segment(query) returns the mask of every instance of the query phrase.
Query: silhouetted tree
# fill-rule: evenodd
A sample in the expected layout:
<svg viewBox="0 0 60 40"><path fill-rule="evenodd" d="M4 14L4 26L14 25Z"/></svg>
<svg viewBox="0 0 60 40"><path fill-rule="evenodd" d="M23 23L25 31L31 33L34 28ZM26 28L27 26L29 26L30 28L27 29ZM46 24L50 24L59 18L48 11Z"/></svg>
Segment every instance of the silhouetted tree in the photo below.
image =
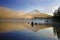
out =
<svg viewBox="0 0 60 40"><path fill-rule="evenodd" d="M53 14L54 14L53 19L54 22L59 22L60 24L60 7L56 10L55 11Z"/></svg>
<svg viewBox="0 0 60 40"><path fill-rule="evenodd" d="M60 8L59 6L58 10L55 10L54 15L55 16L60 16Z"/></svg>

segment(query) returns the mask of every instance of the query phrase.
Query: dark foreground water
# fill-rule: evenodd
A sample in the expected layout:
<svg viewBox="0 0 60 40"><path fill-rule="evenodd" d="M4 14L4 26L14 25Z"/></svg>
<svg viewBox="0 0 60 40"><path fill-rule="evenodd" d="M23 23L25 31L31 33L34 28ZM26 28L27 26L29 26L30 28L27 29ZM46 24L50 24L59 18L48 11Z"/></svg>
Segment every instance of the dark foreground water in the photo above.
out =
<svg viewBox="0 0 60 40"><path fill-rule="evenodd" d="M0 33L0 40L57 40L58 39L56 35L54 35L53 30L52 28L48 28L46 29L40 30L37 32L33 32L27 29L28 30L18 31L8 32L4 33Z"/></svg>

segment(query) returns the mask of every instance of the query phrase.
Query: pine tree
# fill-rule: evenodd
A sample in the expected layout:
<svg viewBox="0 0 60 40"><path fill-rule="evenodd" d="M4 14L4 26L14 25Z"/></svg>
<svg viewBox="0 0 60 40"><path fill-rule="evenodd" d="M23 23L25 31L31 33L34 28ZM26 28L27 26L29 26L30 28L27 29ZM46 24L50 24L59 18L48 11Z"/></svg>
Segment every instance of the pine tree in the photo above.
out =
<svg viewBox="0 0 60 40"><path fill-rule="evenodd" d="M60 23L60 7L56 10L55 11L53 14L54 14L53 19L54 22L56 22Z"/></svg>
<svg viewBox="0 0 60 40"><path fill-rule="evenodd" d="M58 10L55 10L54 15L55 16L60 16L60 8L59 6Z"/></svg>

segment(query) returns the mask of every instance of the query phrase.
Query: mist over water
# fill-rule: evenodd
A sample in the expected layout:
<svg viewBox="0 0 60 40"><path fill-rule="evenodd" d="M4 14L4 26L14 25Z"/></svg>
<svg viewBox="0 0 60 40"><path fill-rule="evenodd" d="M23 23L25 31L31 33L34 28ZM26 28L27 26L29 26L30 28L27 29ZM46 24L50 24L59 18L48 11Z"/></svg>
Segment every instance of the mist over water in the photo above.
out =
<svg viewBox="0 0 60 40"><path fill-rule="evenodd" d="M1 40L57 40L57 38L58 40L57 35L54 35L53 28L54 27L50 27L48 28L42 29L36 32L34 32L26 27L31 26L25 23L18 23L6 22L1 22L0 25L1 26L0 29L1 27L0 31L4 31L2 32L0 32L0 36ZM26 29L25 30L25 28L26 28Z"/></svg>
<svg viewBox="0 0 60 40"><path fill-rule="evenodd" d="M40 19L36 18L38 19L27 19L29 20L25 19L26 20L22 19L4 19L6 20L1 19L0 22L0 36L1 40L58 40L60 36L59 28L58 23L56 23L57 25L54 24L53 26L50 26L50 24L53 24L51 19L46 19L42 18L44 19ZM33 26L31 25L32 23L33 21ZM36 25L36 23L37 23L37 24ZM39 23L40 23L40 24L39 25ZM41 24L42 24L42 25L41 26ZM46 25L45 26L45 24L46 24ZM49 24L49 25L48 26L48 24Z"/></svg>

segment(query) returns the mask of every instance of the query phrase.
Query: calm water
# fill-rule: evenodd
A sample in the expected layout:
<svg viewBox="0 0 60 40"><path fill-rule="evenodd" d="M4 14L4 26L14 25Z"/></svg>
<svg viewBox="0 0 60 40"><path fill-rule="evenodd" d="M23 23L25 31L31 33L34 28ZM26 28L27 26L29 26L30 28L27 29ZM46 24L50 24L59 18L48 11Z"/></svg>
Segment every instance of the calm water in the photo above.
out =
<svg viewBox="0 0 60 40"><path fill-rule="evenodd" d="M45 29L40 30L37 32L33 32L27 29L26 30L16 31L10 32L0 33L0 39L3 40L57 40L57 36L55 34L54 36L53 29L51 28L47 28Z"/></svg>
<svg viewBox="0 0 60 40"><path fill-rule="evenodd" d="M27 28L23 26L31 26L25 23L21 23L17 22L19 23L6 22L0 22L0 26L2 27L0 27L2 31L7 31L9 32L2 32L4 33L0 32L0 40L58 40L59 39L60 40L57 36L57 34L56 36L53 30L53 27L51 27L38 30L40 31L34 32L28 29L26 29L23 28ZM10 30L14 29L15 31L10 31L10 33L8 30L12 29ZM21 29L18 31L17 32L17 29ZM25 29L24 30L20 30L23 29ZM27 25L25 25L25 24L26 24ZM37 25L37 27L38 27L38 26ZM2 30L2 29L3 29L4 30ZM16 29L16 30L15 30L15 29Z"/></svg>

